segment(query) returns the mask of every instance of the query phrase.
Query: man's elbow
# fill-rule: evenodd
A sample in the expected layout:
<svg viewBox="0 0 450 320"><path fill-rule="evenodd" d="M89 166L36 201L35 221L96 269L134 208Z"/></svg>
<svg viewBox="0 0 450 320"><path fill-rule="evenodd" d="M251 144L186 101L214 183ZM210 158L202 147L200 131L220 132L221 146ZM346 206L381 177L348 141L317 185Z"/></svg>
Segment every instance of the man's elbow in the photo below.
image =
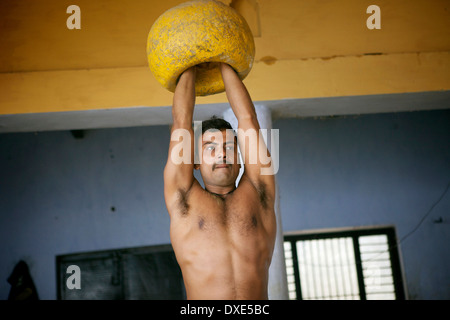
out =
<svg viewBox="0 0 450 320"><path fill-rule="evenodd" d="M251 113L247 113L238 117L237 116L238 123L238 127L241 128L250 128L259 129L259 122L256 113L255 114Z"/></svg>

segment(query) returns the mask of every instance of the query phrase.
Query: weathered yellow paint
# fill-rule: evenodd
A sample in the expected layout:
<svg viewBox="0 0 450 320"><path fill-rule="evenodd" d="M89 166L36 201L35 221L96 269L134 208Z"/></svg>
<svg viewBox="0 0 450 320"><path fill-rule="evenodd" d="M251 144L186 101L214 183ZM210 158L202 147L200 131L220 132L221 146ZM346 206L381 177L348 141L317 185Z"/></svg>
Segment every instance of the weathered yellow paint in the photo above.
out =
<svg viewBox="0 0 450 320"><path fill-rule="evenodd" d="M254 101L270 101L286 99L366 95L450 90L450 52L440 53L420 53L339 57L329 59L283 60L268 64L264 62L256 62L251 72L244 81ZM171 106L173 94L161 86L152 75L147 66L136 68L128 68L17 73L8 73L0 74L0 114L14 114L42 112L74 111L96 109L106 109L141 106ZM198 104L227 103L225 93L196 98Z"/></svg>
<svg viewBox="0 0 450 320"><path fill-rule="evenodd" d="M0 1L0 72L19 72L107 68L138 67L147 65L146 42L149 30L158 17L167 10L184 2L184 0L135 0L131 1L115 0L38 0L15 0L11 1ZM413 52L434 52L450 50L450 2L446 0L335 0L320 1L299 0L257 0L261 35L255 39L256 49L255 62L266 56L272 56L279 60L291 60L338 56L347 56L378 52L386 54ZM381 8L382 30L367 30L366 25L366 7L375 3ZM67 30L66 25L66 8L73 3L81 8L81 30Z"/></svg>
<svg viewBox="0 0 450 320"><path fill-rule="evenodd" d="M197 70L196 85L196 95L203 96L224 92L224 87L218 63L223 62L231 65L242 79L246 78L252 67L255 54L255 46L253 36L247 23L234 9L220 2L212 0L196 0L186 2L168 10L159 17L153 25L148 35L147 50L149 67L159 82L171 92L175 91L177 81L182 72L190 67L207 62L208 64Z"/></svg>
<svg viewBox="0 0 450 320"><path fill-rule="evenodd" d="M261 35L255 38L255 60L252 70L244 80L254 101L298 98L418 92L425 91L450 90L450 2L446 0L340 0L317 1L303 0L257 0ZM135 0L128 2L121 0L58 0L18 0L0 2L0 114L15 114L100 109L139 106L171 106L173 95L156 81L148 67L146 43L149 30L158 17L167 10L185 1L183 0ZM66 25L66 7L76 3L81 9L81 30L67 30ZM366 25L366 7L376 3L381 9L381 30L367 30ZM227 102L224 93L198 98L198 104ZM380 53L380 55L363 55L367 53Z"/></svg>

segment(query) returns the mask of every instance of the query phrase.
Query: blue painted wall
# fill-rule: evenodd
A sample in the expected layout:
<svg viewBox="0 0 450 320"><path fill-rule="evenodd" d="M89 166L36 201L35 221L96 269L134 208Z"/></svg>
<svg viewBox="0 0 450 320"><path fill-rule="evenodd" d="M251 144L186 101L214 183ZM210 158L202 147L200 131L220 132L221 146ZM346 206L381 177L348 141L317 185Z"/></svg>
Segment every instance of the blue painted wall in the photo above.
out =
<svg viewBox="0 0 450 320"><path fill-rule="evenodd" d="M273 126L280 129L280 167L278 178L281 198L280 202L284 231L379 225L395 225L399 241L413 230L443 193L450 182L450 111L440 111L369 115L352 117L295 120L289 119L276 121ZM428 215L418 229L402 241L400 247L410 299L450 299L450 252L448 248L450 241L450 190ZM441 217L444 223L433 223Z"/></svg>
<svg viewBox="0 0 450 320"><path fill-rule="evenodd" d="M169 243L169 221L163 197L163 170L166 161L170 132L167 126L117 129L89 130L83 139L75 140L69 131L56 132L0 134L0 250L1 254L0 273L0 298L7 299L10 287L6 280L20 258L28 262L40 297L46 299L56 299L56 279L55 256L59 254Z"/></svg>
<svg viewBox="0 0 450 320"><path fill-rule="evenodd" d="M55 255L69 253L169 243L169 221L163 198L163 169L166 161L169 137L169 126L89 130L83 139L75 139L69 131L52 132L0 134L0 299L7 299L10 287L6 280L16 263L21 259L27 260L41 299L56 299ZM443 192L450 180L450 110L438 111L385 114L316 119L282 119L273 121L273 127L280 129L280 167L278 173L283 230L290 231L311 229L381 225L395 225L399 239L413 230ZM417 230L400 244L409 296L414 299L450 299L450 255L447 247L450 242L450 191L434 208ZM435 223L441 217L443 223Z"/></svg>

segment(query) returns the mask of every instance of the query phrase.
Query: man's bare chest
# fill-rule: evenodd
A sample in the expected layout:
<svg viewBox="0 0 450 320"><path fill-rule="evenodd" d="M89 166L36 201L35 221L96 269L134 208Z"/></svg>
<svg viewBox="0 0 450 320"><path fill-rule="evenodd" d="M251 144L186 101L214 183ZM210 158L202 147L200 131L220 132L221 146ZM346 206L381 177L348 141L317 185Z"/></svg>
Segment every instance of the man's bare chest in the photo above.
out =
<svg viewBox="0 0 450 320"><path fill-rule="evenodd" d="M264 209L258 202L258 198L248 194L236 193L226 199L207 193L201 192L197 193L193 192L186 199L186 210L183 215L174 215L171 224L171 238L178 257L184 261L192 261L192 259L199 259L199 253L203 257L215 257L213 261L225 261L230 254L248 261L258 261L265 258L272 250L275 232L274 214ZM223 255L222 259L217 257Z"/></svg>
<svg viewBox="0 0 450 320"><path fill-rule="evenodd" d="M240 197L233 196L223 199L214 195L207 197L207 198L190 205L190 218L192 223L197 227L199 231L207 232L222 231L230 233L238 232L241 233L251 233L256 231L262 227L261 220L261 208L255 203L251 201L244 202Z"/></svg>

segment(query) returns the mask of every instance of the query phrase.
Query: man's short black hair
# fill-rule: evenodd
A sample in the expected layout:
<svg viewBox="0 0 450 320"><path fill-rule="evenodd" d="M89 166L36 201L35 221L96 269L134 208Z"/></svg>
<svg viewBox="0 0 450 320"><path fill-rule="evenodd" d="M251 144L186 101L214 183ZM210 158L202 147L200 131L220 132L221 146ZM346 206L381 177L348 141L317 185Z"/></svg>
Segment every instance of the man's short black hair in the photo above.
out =
<svg viewBox="0 0 450 320"><path fill-rule="evenodd" d="M228 129L233 129L230 123L227 121L223 119L216 116L212 116L211 118L202 122L202 136L207 130L214 129L218 130L220 131Z"/></svg>
<svg viewBox="0 0 450 320"><path fill-rule="evenodd" d="M218 117L214 115L210 119L202 121L201 126L201 135L202 135L208 130L216 130L220 131L228 129L234 130L233 129L230 123L222 118L218 118ZM195 128L195 136L196 142L200 136L200 130L199 128Z"/></svg>

